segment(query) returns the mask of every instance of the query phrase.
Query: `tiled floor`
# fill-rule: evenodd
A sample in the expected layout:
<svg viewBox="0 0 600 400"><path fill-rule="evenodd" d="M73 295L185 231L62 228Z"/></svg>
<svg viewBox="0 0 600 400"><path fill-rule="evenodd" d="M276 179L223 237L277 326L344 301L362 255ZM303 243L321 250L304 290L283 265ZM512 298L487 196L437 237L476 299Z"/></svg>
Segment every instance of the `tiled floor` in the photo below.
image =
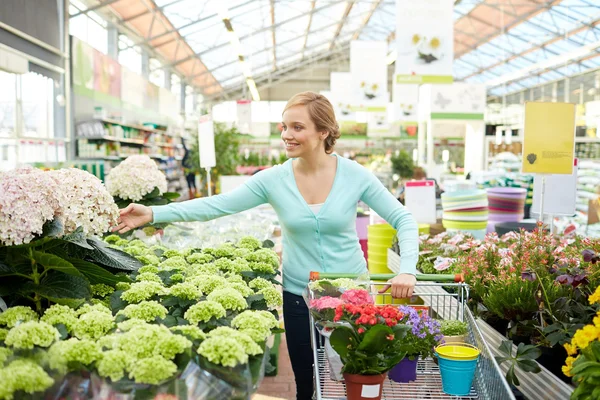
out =
<svg viewBox="0 0 600 400"><path fill-rule="evenodd" d="M293 373L290 362L286 344L285 335L282 335L281 345L280 346L278 374L273 377L265 377L257 393L260 395L270 396L279 399L294 400L296 396L295 382ZM260 398L260 396L256 396L256 398Z"/></svg>

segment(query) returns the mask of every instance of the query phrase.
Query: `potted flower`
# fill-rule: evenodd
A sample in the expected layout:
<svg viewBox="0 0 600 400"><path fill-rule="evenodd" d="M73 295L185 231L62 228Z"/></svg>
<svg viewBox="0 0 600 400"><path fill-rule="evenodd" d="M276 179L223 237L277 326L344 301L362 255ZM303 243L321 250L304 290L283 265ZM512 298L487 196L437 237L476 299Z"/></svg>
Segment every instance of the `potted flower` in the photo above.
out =
<svg viewBox="0 0 600 400"><path fill-rule="evenodd" d="M346 303L337 306L333 324L328 325L334 328L330 338L331 347L339 354L343 364L342 372L345 381L348 400L371 399L381 399L382 385L388 371L405 357L406 352L402 349L406 334L411 329L408 325L400 323L404 315L395 307L389 305L383 306L377 306L370 304L357 305ZM358 300L360 296L352 296L354 300Z"/></svg>
<svg viewBox="0 0 600 400"><path fill-rule="evenodd" d="M403 383L416 380L417 364L419 357L425 358L433 356L434 348L439 344L442 339L440 331L440 323L430 317L425 313L420 313L415 309L409 306L400 306L399 310L403 317L401 321L407 325L410 329L401 343L400 350L406 353L406 358L402 359L390 372L390 379Z"/></svg>
<svg viewBox="0 0 600 400"><path fill-rule="evenodd" d="M467 327L467 323L459 320L443 320L441 324L440 330L444 340L446 343L455 342L465 342L466 335L468 331Z"/></svg>

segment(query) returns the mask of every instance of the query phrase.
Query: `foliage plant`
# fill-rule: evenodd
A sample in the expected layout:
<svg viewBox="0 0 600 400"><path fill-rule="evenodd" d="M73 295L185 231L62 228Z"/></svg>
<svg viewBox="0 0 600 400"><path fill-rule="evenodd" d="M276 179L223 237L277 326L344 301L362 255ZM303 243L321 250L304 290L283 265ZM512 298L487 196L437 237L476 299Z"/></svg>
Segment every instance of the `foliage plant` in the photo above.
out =
<svg viewBox="0 0 600 400"><path fill-rule="evenodd" d="M467 323L459 320L444 320L440 322L440 331L442 335L447 336L460 336L468 334L468 328Z"/></svg>
<svg viewBox="0 0 600 400"><path fill-rule="evenodd" d="M401 150L398 154L394 154L391 158L392 170L394 174L398 174L401 178L405 179L409 179L413 176L414 164L411 156L405 151Z"/></svg>

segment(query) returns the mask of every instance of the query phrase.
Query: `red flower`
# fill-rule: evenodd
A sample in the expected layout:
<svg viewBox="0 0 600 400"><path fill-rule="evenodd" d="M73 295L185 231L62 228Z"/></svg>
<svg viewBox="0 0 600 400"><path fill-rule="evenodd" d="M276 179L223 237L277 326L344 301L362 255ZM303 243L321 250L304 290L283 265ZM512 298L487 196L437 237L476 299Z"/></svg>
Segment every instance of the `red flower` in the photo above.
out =
<svg viewBox="0 0 600 400"><path fill-rule="evenodd" d="M369 321L370 326L371 325L375 325L377 323L377 319L375 317L371 317Z"/></svg>
<svg viewBox="0 0 600 400"><path fill-rule="evenodd" d="M358 329L358 333L361 334L365 332L365 329L361 327Z"/></svg>
<svg viewBox="0 0 600 400"><path fill-rule="evenodd" d="M387 335L386 338L386 339L391 341L394 340L394 334L389 334L391 335Z"/></svg>

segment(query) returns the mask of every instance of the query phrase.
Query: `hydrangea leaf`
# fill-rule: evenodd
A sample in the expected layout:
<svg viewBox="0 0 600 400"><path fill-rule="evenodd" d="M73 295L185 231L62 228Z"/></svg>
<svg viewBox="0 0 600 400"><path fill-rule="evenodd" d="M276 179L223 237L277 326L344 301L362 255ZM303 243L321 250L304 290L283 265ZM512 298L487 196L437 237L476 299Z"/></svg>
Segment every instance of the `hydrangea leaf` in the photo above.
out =
<svg viewBox="0 0 600 400"><path fill-rule="evenodd" d="M89 280L91 284L105 284L113 287L117 282L131 282L131 279L126 276L122 276L116 275L95 264L79 259L67 259Z"/></svg>
<svg viewBox="0 0 600 400"><path fill-rule="evenodd" d="M96 250L87 252L87 255L97 263L114 269L130 271L135 271L142 267L142 263L137 259L122 251L109 247L103 242L94 238L88 239L88 243Z"/></svg>
<svg viewBox="0 0 600 400"><path fill-rule="evenodd" d="M39 285L27 285L30 292L34 292L46 298L59 299L85 299L91 297L91 289L88 280L79 276L68 275L64 273L56 271L54 271L47 274Z"/></svg>
<svg viewBox="0 0 600 400"><path fill-rule="evenodd" d="M69 275L77 276L81 276L83 274L69 262L55 255L38 251L33 251L32 256L33 260L47 269L50 269L62 272Z"/></svg>

